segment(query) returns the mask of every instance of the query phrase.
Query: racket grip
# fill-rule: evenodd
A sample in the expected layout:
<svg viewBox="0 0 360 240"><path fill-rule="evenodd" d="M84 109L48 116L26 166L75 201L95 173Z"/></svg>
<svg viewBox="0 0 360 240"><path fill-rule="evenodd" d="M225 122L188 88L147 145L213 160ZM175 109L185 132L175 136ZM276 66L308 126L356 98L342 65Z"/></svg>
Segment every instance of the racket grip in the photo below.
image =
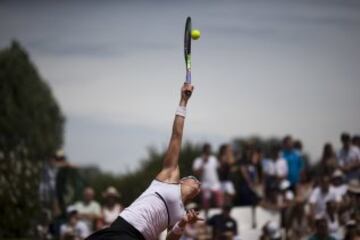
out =
<svg viewBox="0 0 360 240"><path fill-rule="evenodd" d="M186 77L185 84L191 84L191 72L190 71L186 71ZM185 93L189 98L191 95L191 91L185 91Z"/></svg>

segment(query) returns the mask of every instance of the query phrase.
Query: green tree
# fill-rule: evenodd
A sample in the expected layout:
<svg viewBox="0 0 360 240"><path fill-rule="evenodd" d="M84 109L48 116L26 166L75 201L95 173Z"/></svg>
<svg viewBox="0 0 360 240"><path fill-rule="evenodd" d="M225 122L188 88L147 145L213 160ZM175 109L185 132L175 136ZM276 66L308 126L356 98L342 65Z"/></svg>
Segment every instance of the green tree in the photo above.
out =
<svg viewBox="0 0 360 240"><path fill-rule="evenodd" d="M32 224L31 220L36 218L39 211L38 196L38 186L40 175L40 170L45 160L61 146L63 141L63 132L64 118L58 105L48 85L40 76L36 68L32 63L28 55L18 42L14 41L9 48L0 50L0 153L0 237L19 237L26 236Z"/></svg>

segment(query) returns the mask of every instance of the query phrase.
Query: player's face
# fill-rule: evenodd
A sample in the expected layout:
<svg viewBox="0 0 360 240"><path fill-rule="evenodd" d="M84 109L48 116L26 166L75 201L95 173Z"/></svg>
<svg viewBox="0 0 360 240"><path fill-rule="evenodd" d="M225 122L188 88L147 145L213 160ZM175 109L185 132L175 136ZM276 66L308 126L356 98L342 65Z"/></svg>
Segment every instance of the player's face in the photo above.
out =
<svg viewBox="0 0 360 240"><path fill-rule="evenodd" d="M200 190L201 182L196 179L192 178L186 178L181 180L181 183L191 188L191 191L190 198L193 198L200 193Z"/></svg>

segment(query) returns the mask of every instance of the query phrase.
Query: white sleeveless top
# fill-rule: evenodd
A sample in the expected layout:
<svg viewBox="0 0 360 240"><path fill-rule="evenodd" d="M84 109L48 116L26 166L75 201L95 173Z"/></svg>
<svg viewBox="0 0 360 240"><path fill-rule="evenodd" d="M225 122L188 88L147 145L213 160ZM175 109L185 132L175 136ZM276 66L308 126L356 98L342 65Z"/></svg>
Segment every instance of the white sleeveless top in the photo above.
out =
<svg viewBox="0 0 360 240"><path fill-rule="evenodd" d="M123 210L119 215L134 227L148 240L158 239L160 233L170 226L172 226L184 216L185 211L181 196L180 184L166 183L157 180L153 180L149 187L128 207ZM159 197L156 193L160 194L163 200ZM168 219L170 224L168 225Z"/></svg>

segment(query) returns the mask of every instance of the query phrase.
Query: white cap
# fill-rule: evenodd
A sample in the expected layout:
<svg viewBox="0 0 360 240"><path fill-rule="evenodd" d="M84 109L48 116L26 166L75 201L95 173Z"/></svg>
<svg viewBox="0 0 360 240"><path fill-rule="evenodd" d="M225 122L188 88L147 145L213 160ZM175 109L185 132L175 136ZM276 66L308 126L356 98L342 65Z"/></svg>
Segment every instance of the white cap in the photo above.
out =
<svg viewBox="0 0 360 240"><path fill-rule="evenodd" d="M269 234L270 239L276 239L281 237L281 232L280 227L278 222L274 221L269 221L266 225L266 229L268 234Z"/></svg>

